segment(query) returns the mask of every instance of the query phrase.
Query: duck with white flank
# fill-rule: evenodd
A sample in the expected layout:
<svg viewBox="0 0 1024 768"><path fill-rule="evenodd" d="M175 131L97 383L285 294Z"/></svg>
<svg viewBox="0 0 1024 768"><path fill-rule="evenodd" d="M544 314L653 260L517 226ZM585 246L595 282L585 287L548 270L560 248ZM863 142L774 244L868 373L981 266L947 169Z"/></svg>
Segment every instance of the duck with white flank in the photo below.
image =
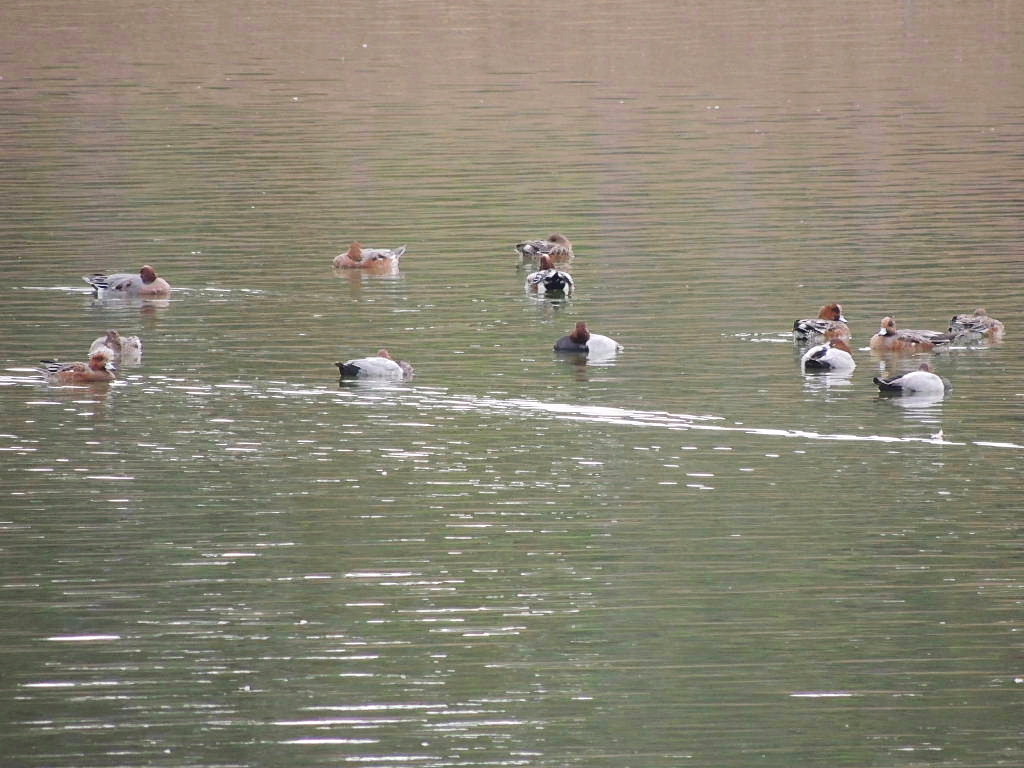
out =
<svg viewBox="0 0 1024 768"><path fill-rule="evenodd" d="M383 348L378 351L377 355L335 363L338 368L342 378L348 378L371 379L385 381L399 381L413 377L414 369L410 363L392 358L388 350Z"/></svg>
<svg viewBox="0 0 1024 768"><path fill-rule="evenodd" d="M545 296L549 295L571 297L574 291L574 282L572 276L567 272L562 271L556 268L547 254L540 257L539 269L527 276L525 283L525 290L529 293Z"/></svg>
<svg viewBox="0 0 1024 768"><path fill-rule="evenodd" d="M578 322L571 334L561 337L554 345L554 352L582 354L597 357L605 357L612 356L623 350L623 346L610 337L590 332L586 322Z"/></svg>
<svg viewBox="0 0 1024 768"><path fill-rule="evenodd" d="M811 348L801 357L801 366L803 371L822 371L845 372L854 370L856 364L852 356L852 351L846 342L839 338Z"/></svg>
<svg viewBox="0 0 1024 768"><path fill-rule="evenodd" d="M934 368L926 362L920 365L918 369L898 376L889 378L875 377L873 381L883 393L897 393L905 395L925 395L929 396L942 395L952 388L950 382L934 373Z"/></svg>

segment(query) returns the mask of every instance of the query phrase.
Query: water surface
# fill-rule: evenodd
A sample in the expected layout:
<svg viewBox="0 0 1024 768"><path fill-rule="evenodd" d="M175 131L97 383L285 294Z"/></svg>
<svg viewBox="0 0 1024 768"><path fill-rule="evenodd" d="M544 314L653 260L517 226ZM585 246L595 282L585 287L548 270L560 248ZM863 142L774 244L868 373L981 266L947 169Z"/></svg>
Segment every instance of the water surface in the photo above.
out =
<svg viewBox="0 0 1024 768"><path fill-rule="evenodd" d="M0 375L2 752L13 766L513 765L540 766L983 766L1020 764L1020 482L1024 457L1020 280L1022 93L1019 5L750 3L362 3L78 4L10 2L1 13L0 323L5 341ZM886 360L865 350L882 316L933 329L980 305L1007 323L1006 342ZM39 358L79 359L108 327L144 337L146 357L109 388L51 388L30 370ZM853 328L858 367L851 377L801 376L789 328L826 302L841 301ZM575 242L573 301L538 301L524 295L511 244L560 230ZM168 302L94 301L79 276L152 264L176 287ZM338 384L334 362L384 348L416 364L417 377L399 385ZM927 358L955 387L942 402L880 398L870 378L911 369ZM382 278L333 272L330 259L352 241L410 248L399 276ZM550 345L580 320L626 345L622 356L598 366L555 357Z"/></svg>

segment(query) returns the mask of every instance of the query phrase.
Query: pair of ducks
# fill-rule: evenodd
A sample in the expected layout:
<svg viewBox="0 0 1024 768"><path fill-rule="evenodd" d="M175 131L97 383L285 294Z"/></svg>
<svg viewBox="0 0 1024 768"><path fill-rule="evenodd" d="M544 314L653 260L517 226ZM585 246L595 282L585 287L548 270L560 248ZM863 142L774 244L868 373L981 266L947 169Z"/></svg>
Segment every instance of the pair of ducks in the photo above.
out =
<svg viewBox="0 0 1024 768"><path fill-rule="evenodd" d="M525 288L528 292L541 295L552 294L571 296L574 290L574 281L569 273L558 269L555 265L570 262L573 258L572 243L561 233L554 233L545 240L530 240L517 243L514 247L520 256L519 267L529 263L537 265L537 270L527 276ZM347 252L340 254L333 259L333 267L343 269L360 269L377 274L393 274L398 271L400 260L407 250L405 244L395 249L383 248L367 248L358 242L353 242Z"/></svg>
<svg viewBox="0 0 1024 768"><path fill-rule="evenodd" d="M555 266L572 261L572 245L563 234L556 232L546 240L528 240L514 245L520 259L519 266L529 263L536 264L537 270L526 275L525 291L531 294L569 297L576 288L571 274ZM399 260L406 251L406 245L393 250L389 248L365 248L359 243L352 243L346 252L334 257L334 267L342 269L364 269L379 274L392 274L397 272Z"/></svg>
<svg viewBox="0 0 1024 768"><path fill-rule="evenodd" d="M407 249L407 245L403 245L395 249L383 248L368 248L357 242L353 242L345 253L340 254L333 259L333 267L340 268L376 269L381 267L396 268ZM520 266L530 263L540 265L543 257L548 257L548 270L556 264L571 262L574 256L571 242L563 234L555 233L544 240L533 240L523 241L515 244L515 249L520 256Z"/></svg>
<svg viewBox="0 0 1024 768"><path fill-rule="evenodd" d="M92 287L96 298L117 297L165 298L170 295L171 287L168 281L158 275L151 265L143 265L138 274L128 273L118 273L112 274L96 273L82 277ZM396 249L376 248L363 248L359 242L353 242L346 253L340 254L334 258L333 266L341 268L360 268L378 272L387 272L396 271L400 260L407 249L404 245Z"/></svg>
<svg viewBox="0 0 1024 768"><path fill-rule="evenodd" d="M889 378L874 377L873 381L881 392L900 393L910 395L929 395L942 394L952 387L947 380L937 375L929 362L922 362L917 370ZM856 365L851 353L851 349L843 339L835 339L811 348L801 358L802 371L813 370L846 373L852 372Z"/></svg>
<svg viewBox="0 0 1024 768"><path fill-rule="evenodd" d="M105 335L97 338L90 346L88 363L77 362L69 363L62 363L52 360L41 360L41 371L49 383L65 385L108 383L115 380L116 364L123 362L130 365L138 364L141 360L143 349L141 339L137 336L123 336L116 330L107 330Z"/></svg>
<svg viewBox="0 0 1024 768"><path fill-rule="evenodd" d="M529 264L535 264L537 269L527 275L524 287L528 293L541 296L545 295L571 297L575 289L573 278L568 272L558 269L556 264L569 264L573 259L574 255L571 242L562 234L554 233L545 240L534 240L517 243L515 248L521 258L516 268Z"/></svg>
<svg viewBox="0 0 1024 768"><path fill-rule="evenodd" d="M974 312L954 315L946 332L923 330L898 329L892 316L883 317L880 329L869 341L870 348L881 352L928 351L955 341L1001 340L1004 332L1004 324L989 315L984 308L978 308ZM821 308L817 317L797 320L792 328L796 341L825 340L808 350L801 359L802 370L852 371L856 366L849 346L850 332L840 304L829 304ZM949 382L935 374L932 366L927 362L921 364L918 370L890 378L874 377L873 382L884 392L900 392L906 394L941 394L950 388Z"/></svg>
<svg viewBox="0 0 1024 768"><path fill-rule="evenodd" d="M529 293L541 295L554 294L570 297L575 289L573 278L568 272L557 269L556 264L571 262L573 256L572 243L563 235L555 232L545 240L531 240L518 243L514 246L520 257L519 266L529 263L536 264L537 270L527 276L525 288ZM401 258L408 249L403 245L395 249L383 248L368 248L357 242L353 242L347 252L340 254L333 259L333 267L343 269L360 269L377 274L397 274Z"/></svg>
<svg viewBox="0 0 1024 768"><path fill-rule="evenodd" d="M96 273L82 277L92 287L96 298L118 297L139 298L165 298L170 295L171 287L167 280L159 276L151 265L143 265L137 274L129 273ZM388 273L396 271L400 260L407 249L404 245L396 249L376 248L363 248L359 242L353 242L346 253L340 254L334 258L334 266L341 268L359 268L381 273Z"/></svg>
<svg viewBox="0 0 1024 768"><path fill-rule="evenodd" d="M401 381L411 378L415 372L413 366L408 362L394 359L387 349L380 349L376 355L336 363L342 378L354 378L384 381ZM613 339L604 335L591 333L586 322L578 322L572 333L558 339L553 346L554 351L561 353L568 353L596 358L608 358L623 350L623 346Z"/></svg>

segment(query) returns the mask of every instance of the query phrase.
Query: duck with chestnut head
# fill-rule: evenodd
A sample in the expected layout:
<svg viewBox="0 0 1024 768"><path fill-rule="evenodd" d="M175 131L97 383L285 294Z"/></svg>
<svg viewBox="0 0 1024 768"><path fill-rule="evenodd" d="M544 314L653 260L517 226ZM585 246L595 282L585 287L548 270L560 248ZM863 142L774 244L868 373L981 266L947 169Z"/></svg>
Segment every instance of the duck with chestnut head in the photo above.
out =
<svg viewBox="0 0 1024 768"><path fill-rule="evenodd" d="M163 298L169 296L171 287L165 279L158 276L155 270L150 265L144 265L140 269L138 274L126 273L116 273L112 274L96 273L82 277L92 287L97 298L122 297Z"/></svg>
<svg viewBox="0 0 1024 768"><path fill-rule="evenodd" d="M951 334L928 330L899 329L893 316L887 316L882 319L880 329L870 340L869 345L872 350L883 352L906 352L929 351L949 344L954 339Z"/></svg>
<svg viewBox="0 0 1024 768"><path fill-rule="evenodd" d="M597 357L605 357L612 356L623 350L623 346L612 338L599 334L591 333L586 322L576 322L573 332L557 340L554 345L554 351L561 353L571 353Z"/></svg>
<svg viewBox="0 0 1024 768"><path fill-rule="evenodd" d="M62 363L52 360L41 360L42 365L40 369L47 381L52 384L69 385L108 383L115 380L114 367L110 360L110 354L104 350L99 350L90 356L88 363L77 362L67 363Z"/></svg>
<svg viewBox="0 0 1024 768"><path fill-rule="evenodd" d="M794 339L799 342L818 342L839 339L849 341L851 337L849 328L841 304L832 303L822 306L816 318L806 318L795 321L793 327Z"/></svg>

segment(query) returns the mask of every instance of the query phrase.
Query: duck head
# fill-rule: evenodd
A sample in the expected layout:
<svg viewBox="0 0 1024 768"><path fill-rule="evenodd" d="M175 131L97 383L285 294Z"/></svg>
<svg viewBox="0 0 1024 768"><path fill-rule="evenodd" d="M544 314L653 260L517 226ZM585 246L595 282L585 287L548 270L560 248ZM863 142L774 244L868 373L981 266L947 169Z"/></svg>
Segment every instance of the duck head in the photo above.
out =
<svg viewBox="0 0 1024 768"><path fill-rule="evenodd" d="M891 316L887 316L882 319L880 328L877 335L886 336L895 335L897 331L897 327L894 318Z"/></svg>
<svg viewBox="0 0 1024 768"><path fill-rule="evenodd" d="M847 322L846 318L844 317L841 305L836 303L832 303L822 307L819 313L819 319L843 322Z"/></svg>
<svg viewBox="0 0 1024 768"><path fill-rule="evenodd" d="M586 322L577 322L573 332L568 336L573 342L581 345L586 344L590 337L590 333Z"/></svg>

